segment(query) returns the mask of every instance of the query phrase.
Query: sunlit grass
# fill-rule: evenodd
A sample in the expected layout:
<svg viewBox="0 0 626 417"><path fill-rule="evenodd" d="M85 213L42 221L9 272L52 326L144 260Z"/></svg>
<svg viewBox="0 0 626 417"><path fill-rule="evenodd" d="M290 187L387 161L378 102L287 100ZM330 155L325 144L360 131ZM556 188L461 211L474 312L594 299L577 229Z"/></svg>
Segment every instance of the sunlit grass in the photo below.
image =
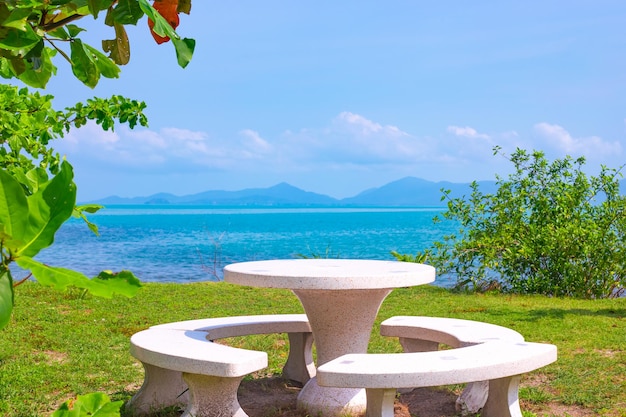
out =
<svg viewBox="0 0 626 417"><path fill-rule="evenodd" d="M303 312L300 303L290 291L249 288L223 283L169 284L147 284L134 299L117 298L110 300L82 296L80 291L59 293L30 282L17 288L15 313L8 328L0 332L0 415L14 417L46 415L64 401L84 392L104 391L114 399L128 400L142 383L143 369L128 353L129 337L136 332L158 323L220 316ZM370 352L386 352L401 351L396 339L382 337L377 334L379 322L394 315L424 315L454 317L484 321L509 327L521 332L529 341L555 343L559 350L559 359L556 363L528 375L522 380L521 399L531 409L524 414L541 416L542 406L552 402L583 407L593 411L596 415L624 417L626 398L626 299L589 301L529 296L476 295L456 294L438 287L425 286L396 290L386 299L380 311L370 344ZM264 374L279 373L287 353L287 339L283 334L231 339L233 345L268 351L271 364Z"/></svg>

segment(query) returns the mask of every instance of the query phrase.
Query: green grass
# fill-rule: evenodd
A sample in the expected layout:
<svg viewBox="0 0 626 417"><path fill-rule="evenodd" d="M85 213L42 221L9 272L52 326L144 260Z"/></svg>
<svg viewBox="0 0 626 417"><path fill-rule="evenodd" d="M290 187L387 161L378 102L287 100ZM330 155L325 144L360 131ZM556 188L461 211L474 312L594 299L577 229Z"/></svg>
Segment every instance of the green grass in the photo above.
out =
<svg viewBox="0 0 626 417"><path fill-rule="evenodd" d="M128 400L142 383L143 369L128 353L129 337L136 332L158 323L230 315L286 313L299 313L303 311L296 297L290 291L247 288L223 283L172 284L147 284L135 298L100 299L82 295L79 290L60 293L29 282L17 288L15 312L9 327L0 332L0 415L14 417L45 416L64 401L80 394L97 391L107 392L114 400ZM510 327L520 332L530 341L555 343L559 350L559 359L556 363L525 376L520 393L527 415L541 415L553 403L585 408L595 415L625 417L626 403L626 299L590 301L529 296L480 295L456 294L437 287L425 286L396 290L386 299L379 313L377 323L394 315L424 315L454 317L483 321ZM286 356L286 337L278 335L241 338L231 341L235 345L270 352L270 365L266 373L278 373ZM397 340L379 336L376 325L370 345L370 352L386 352L401 351Z"/></svg>

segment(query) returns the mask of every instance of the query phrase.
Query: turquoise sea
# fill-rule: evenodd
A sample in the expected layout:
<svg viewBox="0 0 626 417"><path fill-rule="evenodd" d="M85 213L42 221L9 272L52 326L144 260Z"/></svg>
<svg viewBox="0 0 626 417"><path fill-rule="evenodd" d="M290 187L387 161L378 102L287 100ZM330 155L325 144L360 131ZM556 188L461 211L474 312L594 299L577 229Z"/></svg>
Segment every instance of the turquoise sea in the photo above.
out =
<svg viewBox="0 0 626 417"><path fill-rule="evenodd" d="M313 256L367 259L393 259L389 252L413 253L426 248L435 240L452 231L453 225L432 223L432 218L443 210L438 208L222 208L201 206L110 206L91 216L91 220L99 226L100 236L96 237L81 220L73 219L62 227L53 246L40 253L37 259L51 265L71 268L92 276L104 269L117 270L126 269L133 271L143 282L184 282L218 280L222 278L222 267L232 262ZM450 284L439 279L436 284L444 286Z"/></svg>

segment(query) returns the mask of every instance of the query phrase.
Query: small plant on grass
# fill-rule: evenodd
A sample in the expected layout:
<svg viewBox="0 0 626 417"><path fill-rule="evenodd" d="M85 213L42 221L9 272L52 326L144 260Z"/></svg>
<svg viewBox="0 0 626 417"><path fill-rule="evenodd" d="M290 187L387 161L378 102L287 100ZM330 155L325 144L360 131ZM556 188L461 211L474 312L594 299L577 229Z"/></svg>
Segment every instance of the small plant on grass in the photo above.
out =
<svg viewBox="0 0 626 417"><path fill-rule="evenodd" d="M100 393L92 393L82 396L78 396L76 400L72 401L68 401L63 404L53 413L51 417L78 417L82 416L103 417L118 417L123 401L116 401L112 402L107 395Z"/></svg>

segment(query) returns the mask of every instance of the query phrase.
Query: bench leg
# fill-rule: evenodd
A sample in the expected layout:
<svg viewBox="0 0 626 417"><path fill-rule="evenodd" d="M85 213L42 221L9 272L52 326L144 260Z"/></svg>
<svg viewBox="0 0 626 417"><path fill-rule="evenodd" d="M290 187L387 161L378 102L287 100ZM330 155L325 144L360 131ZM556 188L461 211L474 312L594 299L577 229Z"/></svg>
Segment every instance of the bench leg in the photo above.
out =
<svg viewBox="0 0 626 417"><path fill-rule="evenodd" d="M455 405L457 412L464 416L477 413L484 407L488 397L489 391L489 381L479 381L477 382L472 382L468 383L463 391L457 399Z"/></svg>
<svg viewBox="0 0 626 417"><path fill-rule="evenodd" d="M187 386L183 380L181 372L167 369L144 363L142 363L145 371L145 375L143 385L127 404L126 408L133 411L133 415L138 415L147 414L171 406L183 406L187 404L188 399Z"/></svg>
<svg viewBox="0 0 626 417"><path fill-rule="evenodd" d="M437 351L439 348L439 343L437 342L427 340L399 337L398 340L403 349L403 351L408 353L413 352L418 352ZM402 394L411 393L415 388L401 388L397 390Z"/></svg>
<svg viewBox="0 0 626 417"><path fill-rule="evenodd" d="M366 397L367 401L365 417L394 417L394 404L396 396L396 388L388 389L376 389L370 388L366 390Z"/></svg>
<svg viewBox="0 0 626 417"><path fill-rule="evenodd" d="M481 413L481 417L523 417L519 405L518 391L521 374L515 376L502 378L489 381L489 394L485 405Z"/></svg>
<svg viewBox="0 0 626 417"><path fill-rule="evenodd" d="M313 336L311 332L304 332L300 333L288 333L289 341L289 355L282 371L283 377L300 383L303 385L316 375L316 370L313 358L312 352Z"/></svg>
<svg viewBox="0 0 626 417"><path fill-rule="evenodd" d="M181 417L248 417L240 406L237 397L237 391L243 377L220 377L187 373L183 373L183 378L189 387L189 401L186 409Z"/></svg>
<svg viewBox="0 0 626 417"><path fill-rule="evenodd" d="M439 343L433 341L409 338L399 337L399 342L405 352L418 352L437 351L439 347Z"/></svg>
<svg viewBox="0 0 626 417"><path fill-rule="evenodd" d="M485 404L488 396L489 384L488 380L476 382L468 383L463 391L456 401L456 409L463 416L470 414L477 413ZM400 337L399 341L405 352L419 352L436 351L439 347L439 342L409 338L404 338ZM398 392L405 393L412 391L412 389L400 389Z"/></svg>

